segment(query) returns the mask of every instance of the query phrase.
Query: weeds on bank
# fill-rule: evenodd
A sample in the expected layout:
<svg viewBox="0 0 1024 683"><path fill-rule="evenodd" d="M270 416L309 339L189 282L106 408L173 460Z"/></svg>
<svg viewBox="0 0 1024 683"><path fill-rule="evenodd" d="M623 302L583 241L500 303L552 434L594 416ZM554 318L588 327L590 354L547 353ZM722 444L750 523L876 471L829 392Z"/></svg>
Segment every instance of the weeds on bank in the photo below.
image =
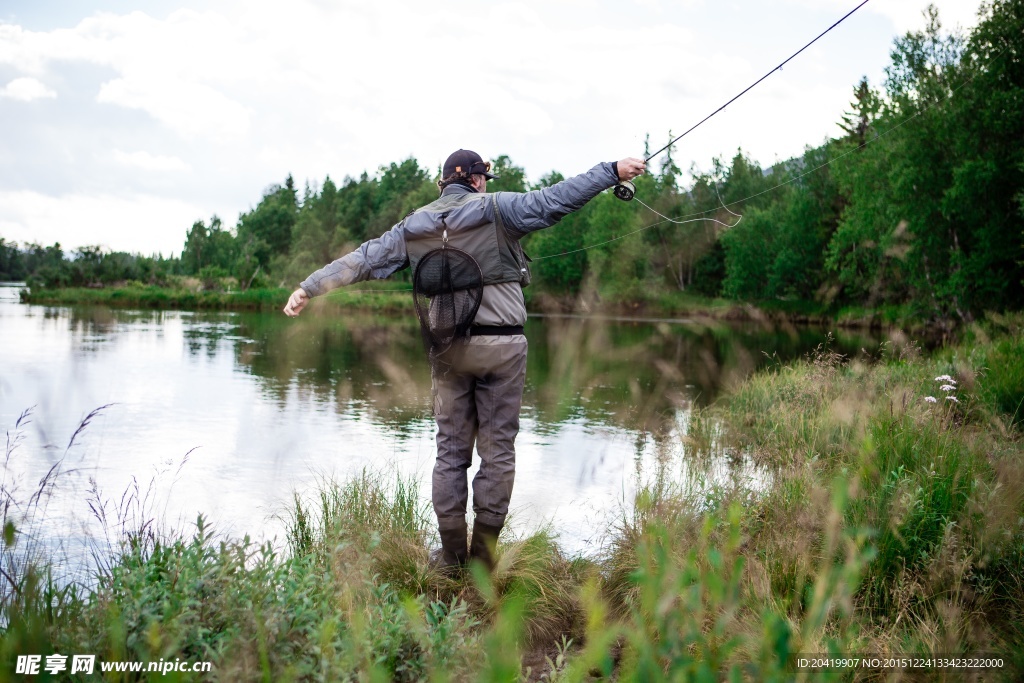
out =
<svg viewBox="0 0 1024 683"><path fill-rule="evenodd" d="M144 535L122 546L93 591L60 594L52 581L28 582L4 608L3 668L17 653L95 649L102 656L125 659L185 658L213 660L217 680L695 680L791 680L794 654L998 653L1007 661L1004 671L986 673L1011 681L1024 667L1024 466L1018 414L1024 383L1024 354L1012 323L925 358L912 346L884 349L880 358L842 358L824 347L803 362L771 368L738 386L717 405L689 413L681 447L692 480L682 480L666 461L620 518L602 555L588 560L563 557L550 531L501 540L496 572L450 579L429 568L427 547L436 544L431 517L414 482L367 472L344 483L325 481L311 498L297 497L292 507L286 553L266 544L218 539L202 518L189 536ZM689 485L722 463L754 463L763 473L755 490L741 484ZM837 680L838 672L802 673L807 680Z"/></svg>
<svg viewBox="0 0 1024 683"><path fill-rule="evenodd" d="M842 516L845 528L866 530L875 556L866 565L855 596L861 652L1015 652L1022 622L1020 557L1024 546L1024 506L1020 488L1024 471L1020 433L1012 428L1014 402L985 387L985 380L998 372L1006 396L1024 397L1024 382L1010 380L1024 369L1024 353L1010 358L999 349L1020 344L1018 336L984 344L969 343L940 352L931 360L921 360L913 350L885 354L878 363L817 357L758 376L741 386L722 408L729 439L749 449L758 460L776 471L775 484L760 500L763 517L751 526L778 589L799 586L807 571L807 552L820 547L820 521L828 513L815 489L826 477L841 477L850 484L851 499ZM798 551L788 552L782 539L796 539ZM988 365L993 355L1001 360L998 368Z"/></svg>

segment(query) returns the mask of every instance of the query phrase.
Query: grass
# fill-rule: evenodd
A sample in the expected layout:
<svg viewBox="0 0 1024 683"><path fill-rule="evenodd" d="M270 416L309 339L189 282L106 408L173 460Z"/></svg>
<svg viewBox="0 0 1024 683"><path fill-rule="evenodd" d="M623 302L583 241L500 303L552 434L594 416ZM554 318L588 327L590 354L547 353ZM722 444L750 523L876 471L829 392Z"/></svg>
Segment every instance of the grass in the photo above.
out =
<svg viewBox="0 0 1024 683"><path fill-rule="evenodd" d="M501 539L494 576L475 571L453 580L429 566L428 548L437 544L430 511L413 481L368 471L346 482L325 481L311 494L297 496L289 512L287 549L216 537L201 517L189 534L129 533L89 588L57 582L45 557L8 565L20 572L3 595L0 681L11 680L15 653L94 652L111 659L210 659L215 665L211 680L519 681L793 680L795 653L904 655L992 653L1004 658L1003 669L978 672L983 680L1018 680L1024 669L1024 440L1020 422L1024 369L1019 317L968 330L963 342L924 356L914 345L884 348L878 357L843 358L825 346L803 361L771 367L741 383L713 406L691 411L676 455L686 458L689 478L676 475L680 460L662 462L609 532L605 551L591 558L565 557L550 529ZM761 483L755 490L738 481L709 485L714 471L738 465L759 470ZM877 679L882 671L801 671L805 680ZM15 553L20 529L5 532L4 552ZM959 675L946 670L916 676L931 681Z"/></svg>

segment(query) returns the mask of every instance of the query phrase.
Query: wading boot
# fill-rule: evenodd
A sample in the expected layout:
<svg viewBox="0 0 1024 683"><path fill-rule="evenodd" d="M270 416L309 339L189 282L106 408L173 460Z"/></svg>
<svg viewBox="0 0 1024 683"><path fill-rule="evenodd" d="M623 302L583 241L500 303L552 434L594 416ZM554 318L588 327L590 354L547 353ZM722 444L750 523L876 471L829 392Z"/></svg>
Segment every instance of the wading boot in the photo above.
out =
<svg viewBox="0 0 1024 683"><path fill-rule="evenodd" d="M496 543L502 527L484 524L478 520L474 520L472 539L470 545L469 558L481 561L489 572L493 571L495 564L496 552Z"/></svg>
<svg viewBox="0 0 1024 683"><path fill-rule="evenodd" d="M431 564L443 574L453 577L459 573L468 561L467 536L467 527L464 523L462 526L451 529L439 529L441 541L441 548L439 553L431 556Z"/></svg>

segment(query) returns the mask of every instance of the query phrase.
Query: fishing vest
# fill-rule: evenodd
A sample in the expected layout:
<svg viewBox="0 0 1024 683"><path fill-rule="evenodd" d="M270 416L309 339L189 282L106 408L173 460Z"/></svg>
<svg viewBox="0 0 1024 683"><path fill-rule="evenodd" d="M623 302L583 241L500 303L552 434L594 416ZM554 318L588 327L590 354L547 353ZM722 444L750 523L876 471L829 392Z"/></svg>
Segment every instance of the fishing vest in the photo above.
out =
<svg viewBox="0 0 1024 683"><path fill-rule="evenodd" d="M494 194L486 193L448 194L415 211L410 216L423 212L441 214L442 222L446 214L472 201L492 201L495 220L467 230L449 231L447 245L465 251L476 260L482 272L484 286L517 281L524 288L530 281L529 259L518 242L509 237L502 222ZM414 273L421 258L431 251L443 247L442 229L435 234L427 237L406 238L406 247L411 266Z"/></svg>

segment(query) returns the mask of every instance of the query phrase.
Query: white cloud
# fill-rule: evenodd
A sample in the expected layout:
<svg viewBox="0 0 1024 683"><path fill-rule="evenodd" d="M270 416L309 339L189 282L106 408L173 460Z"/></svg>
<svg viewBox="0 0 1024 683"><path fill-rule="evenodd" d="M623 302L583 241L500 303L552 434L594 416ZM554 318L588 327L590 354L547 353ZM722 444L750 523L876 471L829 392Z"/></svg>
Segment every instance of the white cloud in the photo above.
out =
<svg viewBox="0 0 1024 683"><path fill-rule="evenodd" d="M108 248L150 254L158 251L166 255L181 252L186 232L195 220L208 219L211 212L206 208L184 201L139 194L116 196L108 194L73 194L55 197L32 191L0 191L0 234L10 241L50 244L59 241L67 251L85 245L100 245Z"/></svg>
<svg viewBox="0 0 1024 683"><path fill-rule="evenodd" d="M125 166L150 171L188 171L191 167L187 163L175 156L153 155L146 151L126 152L119 150L114 150L113 157L115 161Z"/></svg>
<svg viewBox="0 0 1024 683"><path fill-rule="evenodd" d="M38 80L30 77L19 77L9 82L0 92L0 97L3 97L25 102L28 102L39 99L51 99L57 97L57 93Z"/></svg>
<svg viewBox="0 0 1024 683"><path fill-rule="evenodd" d="M54 64L68 62L88 63L113 69L118 75L104 83L97 94L97 102L143 110L183 138L204 137L228 141L244 136L248 130L250 111L223 92L225 87L246 77L246 64L232 57L234 53L229 41L234 31L225 17L214 13L203 14L182 9L161 22L138 11L125 15L101 14L82 20L75 28L41 32L28 31L16 26L0 25L0 61L30 73L42 74ZM256 68L262 60L254 58L248 65Z"/></svg>
<svg viewBox="0 0 1024 683"><path fill-rule="evenodd" d="M249 127L249 112L245 107L233 101L214 89L204 84L169 78L160 82L142 78L133 79L119 78L102 84L96 99L98 103L119 105L144 111L186 139L203 136L223 140L244 136Z"/></svg>

